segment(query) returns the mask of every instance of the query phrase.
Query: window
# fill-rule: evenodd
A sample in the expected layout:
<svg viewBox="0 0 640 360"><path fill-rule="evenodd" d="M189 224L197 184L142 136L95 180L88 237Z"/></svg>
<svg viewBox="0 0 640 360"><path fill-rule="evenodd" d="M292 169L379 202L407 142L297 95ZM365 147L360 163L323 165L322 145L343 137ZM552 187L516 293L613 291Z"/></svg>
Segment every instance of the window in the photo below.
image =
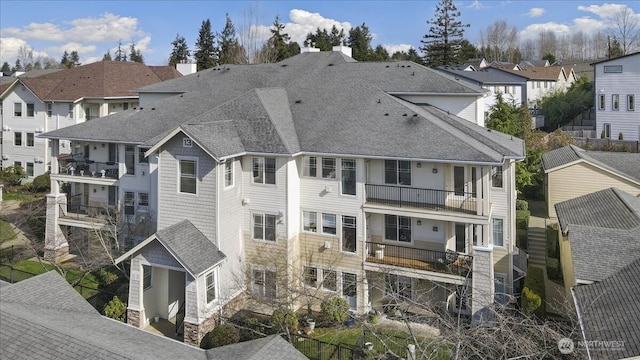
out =
<svg viewBox="0 0 640 360"><path fill-rule="evenodd" d="M197 162L193 160L180 160L179 164L180 168L180 185L179 191L182 193L187 193L196 194L196 174Z"/></svg>
<svg viewBox="0 0 640 360"><path fill-rule="evenodd" d="M233 186L233 169L234 163L233 159L228 159L225 163L224 171L224 175L225 187L228 187Z"/></svg>
<svg viewBox="0 0 640 360"><path fill-rule="evenodd" d="M322 233L325 234L336 235L337 233L336 222L336 215L332 214L327 214L323 213L322 216Z"/></svg>
<svg viewBox="0 0 640 360"><path fill-rule="evenodd" d="M148 265L142 265L143 271L143 289L145 290L151 287L152 285L152 267Z"/></svg>
<svg viewBox="0 0 640 360"><path fill-rule="evenodd" d="M252 158L253 178L253 182L263 184L276 184L275 175L275 170L276 166L275 162L275 158Z"/></svg>
<svg viewBox="0 0 640 360"><path fill-rule="evenodd" d="M635 104L634 102L635 98L633 94L629 94L628 96L627 94L627 110L630 111L634 111L635 109Z"/></svg>
<svg viewBox="0 0 640 360"><path fill-rule="evenodd" d="M410 300L412 299L412 279L409 277L391 274L385 274L385 294L392 296L399 296L402 298Z"/></svg>
<svg viewBox="0 0 640 360"><path fill-rule="evenodd" d="M317 223L317 216L316 212L313 212L303 211L303 230L305 231L312 232L316 232L317 230L316 221Z"/></svg>
<svg viewBox="0 0 640 360"><path fill-rule="evenodd" d="M357 295L357 275L352 273L346 273L342 272L342 295L348 298L348 303L350 299L355 299ZM350 307L355 309L355 302L350 302Z"/></svg>
<svg viewBox="0 0 640 360"><path fill-rule="evenodd" d="M505 284L506 276L501 274L495 274L494 277L495 302L502 304L506 303L506 294L505 296L506 289Z"/></svg>
<svg viewBox="0 0 640 360"><path fill-rule="evenodd" d="M259 240L276 241L276 216L268 214L254 214L253 217L254 221L254 225L253 238Z"/></svg>
<svg viewBox="0 0 640 360"><path fill-rule="evenodd" d="M273 271L254 269L253 272L253 294L261 296L268 298L275 298L277 294L276 273Z"/></svg>
<svg viewBox="0 0 640 360"><path fill-rule="evenodd" d="M18 168L22 168L22 162L20 161L15 161L14 163L14 167L16 168L20 167Z"/></svg>
<svg viewBox="0 0 640 360"><path fill-rule="evenodd" d="M322 158L322 177L324 178L328 178L335 179L336 177L336 159L334 158Z"/></svg>
<svg viewBox="0 0 640 360"><path fill-rule="evenodd" d="M604 73L621 73L623 72L623 68L622 65L605 65L603 71L604 69Z"/></svg>
<svg viewBox="0 0 640 360"><path fill-rule="evenodd" d="M126 102L122 104L123 108L123 110L128 110L129 106L129 103Z"/></svg>
<svg viewBox="0 0 640 360"><path fill-rule="evenodd" d="M26 133L26 146L29 147L33 147L34 145L34 133Z"/></svg>
<svg viewBox="0 0 640 360"><path fill-rule="evenodd" d="M493 218L492 220L493 234L493 245L496 246L503 246L504 242L503 233L503 220L501 219Z"/></svg>
<svg viewBox="0 0 640 360"><path fill-rule="evenodd" d="M210 303L216 299L216 272L214 271L205 276L206 284L206 291L207 303Z"/></svg>
<svg viewBox="0 0 640 360"><path fill-rule="evenodd" d="M349 252L356 252L356 218L352 216L342 216L342 251Z"/></svg>
<svg viewBox="0 0 640 360"><path fill-rule="evenodd" d="M313 267L309 267L305 266L303 270L303 277L304 283L306 286L317 287L318 281L318 273L317 268Z"/></svg>
<svg viewBox="0 0 640 360"><path fill-rule="evenodd" d="M598 109L600 110L604 110L605 108L605 95L603 94L598 94Z"/></svg>
<svg viewBox="0 0 640 360"><path fill-rule="evenodd" d="M389 240L405 242L411 242L411 218L407 217L391 215L385 215L385 240Z"/></svg>
<svg viewBox="0 0 640 360"><path fill-rule="evenodd" d="M317 161L316 157L313 156L303 157L303 176L312 177L316 177L317 173Z"/></svg>
<svg viewBox="0 0 640 360"><path fill-rule="evenodd" d="M27 103L26 106L26 116L29 117L34 117L34 104L32 103Z"/></svg>
<svg viewBox="0 0 640 360"><path fill-rule="evenodd" d="M145 156L145 152L149 150L149 148L138 147L138 162L141 163L148 163L149 161L150 160L146 157Z"/></svg>
<svg viewBox="0 0 640 360"><path fill-rule="evenodd" d="M342 159L342 174L341 178L342 184L342 194L349 195L356 195L356 161L353 159Z"/></svg>
<svg viewBox="0 0 640 360"><path fill-rule="evenodd" d="M612 110L617 111L619 110L619 94L613 94L612 97Z"/></svg>
<svg viewBox="0 0 640 360"><path fill-rule="evenodd" d="M503 186L503 167L501 166L492 166L491 170L492 186L492 187L497 188L502 188Z"/></svg>
<svg viewBox="0 0 640 360"><path fill-rule="evenodd" d="M131 175L135 175L135 146L126 146L125 149L125 158L126 174ZM85 157L87 157L87 154L85 154Z"/></svg>
<svg viewBox="0 0 640 360"><path fill-rule="evenodd" d="M22 103L14 103L14 117L21 117L22 115Z"/></svg>
<svg viewBox="0 0 640 360"><path fill-rule="evenodd" d="M411 164L409 161L391 160L385 160L385 183L388 184L411 185Z"/></svg>
<svg viewBox="0 0 640 360"><path fill-rule="evenodd" d="M71 102L71 104L69 104L68 109L68 117L71 119L75 118L74 117L74 106Z"/></svg>
<svg viewBox="0 0 640 360"><path fill-rule="evenodd" d="M144 193L140 192L142 193L138 193L138 210L141 211L148 211L149 197L148 193Z"/></svg>
<svg viewBox="0 0 640 360"><path fill-rule="evenodd" d="M326 269L322 269L322 277L323 275L322 284L322 288L325 290L333 291L337 291L337 275L335 271L328 270Z"/></svg>
<svg viewBox="0 0 640 360"><path fill-rule="evenodd" d="M124 195L124 212L125 218L124 220L129 223L134 223L135 221L135 193L133 192L125 192Z"/></svg>
<svg viewBox="0 0 640 360"><path fill-rule="evenodd" d="M47 103L46 106L46 112L48 117L51 117L52 115L52 105L54 104L50 103Z"/></svg>
<svg viewBox="0 0 640 360"><path fill-rule="evenodd" d="M33 176L34 174L34 163L30 162L27 162L26 165L26 171L28 176Z"/></svg>
<svg viewBox="0 0 640 360"><path fill-rule="evenodd" d="M15 132L14 137L14 145L17 146L22 146L22 132Z"/></svg>
<svg viewBox="0 0 640 360"><path fill-rule="evenodd" d="M607 123L606 123L604 125L603 123L603 128L604 134L606 139L610 139L611 137L611 124Z"/></svg>
<svg viewBox="0 0 640 360"><path fill-rule="evenodd" d="M108 162L114 162L114 164L117 160L117 144L111 143L109 143L108 146Z"/></svg>

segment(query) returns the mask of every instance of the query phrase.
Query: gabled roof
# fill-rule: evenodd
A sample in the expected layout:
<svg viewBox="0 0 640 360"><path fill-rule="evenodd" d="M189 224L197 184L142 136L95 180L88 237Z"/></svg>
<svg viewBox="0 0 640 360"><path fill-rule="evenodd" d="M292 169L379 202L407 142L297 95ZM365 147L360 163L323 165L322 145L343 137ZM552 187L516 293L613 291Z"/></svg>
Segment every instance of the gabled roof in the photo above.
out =
<svg viewBox="0 0 640 360"><path fill-rule="evenodd" d="M481 70L477 71L465 71L445 66L440 66L435 69L454 75L457 78L463 78L477 83L480 85L520 85L524 83L526 78L522 76L506 72L500 71Z"/></svg>
<svg viewBox="0 0 640 360"><path fill-rule="evenodd" d="M191 275L195 278L204 272L210 269L225 259L226 255L217 248L210 239L203 234L188 220L184 220L178 223L160 230L115 260L118 263L130 257L141 250L154 240L159 241L185 269Z"/></svg>
<svg viewBox="0 0 640 360"><path fill-rule="evenodd" d="M522 60L519 64L519 66L523 69L530 67L546 67L550 65L548 60L542 59L540 60Z"/></svg>
<svg viewBox="0 0 640 360"><path fill-rule="evenodd" d="M542 167L546 173L561 169L567 166L580 162L586 162L629 180L640 184L640 154L636 153L593 151L587 151L574 145L570 145L544 153L542 159Z"/></svg>
<svg viewBox="0 0 640 360"><path fill-rule="evenodd" d="M591 63L591 65L595 65L612 61L616 61L623 58L636 56L640 55L640 52L636 52L634 53L628 54L620 56L615 58L609 59L605 59Z"/></svg>
<svg viewBox="0 0 640 360"><path fill-rule="evenodd" d="M101 61L35 77L25 77L21 76L17 79L28 88L42 101L64 101L73 102L83 98L137 97L137 93L132 92L133 89L182 76L179 72L171 67L165 66L148 66L144 64L135 62Z"/></svg>
<svg viewBox="0 0 640 360"><path fill-rule="evenodd" d="M517 74L526 77L530 80L541 81L557 81L561 79L566 79L566 75L563 66L548 66L546 67L530 67L520 70L515 70L504 68L499 68L500 70L514 74Z"/></svg>
<svg viewBox="0 0 640 360"><path fill-rule="evenodd" d="M579 285L574 288L574 297L577 305L582 328L586 341L596 341L600 342L617 341L620 347L612 350L606 347L594 346L591 353L593 359L616 359L632 357L640 355L640 301L637 300L640 293L640 259L637 259L613 274L599 282L587 285Z"/></svg>
<svg viewBox="0 0 640 360"><path fill-rule="evenodd" d="M43 134L45 138L136 143L155 147L177 131L185 132L215 157L222 158L244 152L281 154L312 153L343 154L354 156L379 156L444 161L472 161L482 163L500 163L506 157L523 159L523 143L520 139L493 134L465 120L438 110L429 105L417 106L397 98L393 93L480 97L486 90L466 82L456 81L450 76L411 62L358 63L338 53L304 53L276 64L246 65L227 65L140 89L144 92L184 92L147 107L125 111L102 118L100 122L88 122ZM466 132L472 132L476 138L471 140Z"/></svg>
<svg viewBox="0 0 640 360"><path fill-rule="evenodd" d="M14 359L89 359L106 360L117 359L156 360L191 359L198 360L221 359L281 359L302 360L306 358L292 346L278 335L232 345L231 348L223 347L206 350L201 349L164 337L153 334L123 323L104 317L96 310L55 271L50 272L7 286L3 286L0 295L0 342L3 356Z"/></svg>

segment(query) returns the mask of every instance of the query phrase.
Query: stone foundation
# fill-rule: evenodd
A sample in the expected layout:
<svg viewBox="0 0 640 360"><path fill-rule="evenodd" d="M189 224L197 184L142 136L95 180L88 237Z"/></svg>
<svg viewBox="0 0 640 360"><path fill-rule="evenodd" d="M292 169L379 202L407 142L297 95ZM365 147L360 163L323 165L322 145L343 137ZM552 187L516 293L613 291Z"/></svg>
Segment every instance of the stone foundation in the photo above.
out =
<svg viewBox="0 0 640 360"><path fill-rule="evenodd" d="M217 314L205 320L200 324L195 324L187 322L184 322L184 342L191 345L198 347L204 336L214 328L219 318Z"/></svg>
<svg viewBox="0 0 640 360"><path fill-rule="evenodd" d="M57 249L51 249L45 248L44 251L44 260L48 262L55 263L67 258L69 255L69 246L67 245L68 246L64 246Z"/></svg>
<svg viewBox="0 0 640 360"><path fill-rule="evenodd" d="M127 323L133 326L138 328L142 328L144 324L141 321L141 311L129 309L127 309Z"/></svg>

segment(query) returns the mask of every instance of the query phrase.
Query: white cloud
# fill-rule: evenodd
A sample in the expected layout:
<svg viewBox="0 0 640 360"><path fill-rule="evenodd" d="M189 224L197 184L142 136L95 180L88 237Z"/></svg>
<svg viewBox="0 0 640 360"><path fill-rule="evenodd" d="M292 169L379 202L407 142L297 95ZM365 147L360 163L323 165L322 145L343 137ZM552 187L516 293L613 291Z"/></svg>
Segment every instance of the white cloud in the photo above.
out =
<svg viewBox="0 0 640 360"><path fill-rule="evenodd" d="M5 62L5 61L11 65L14 65L16 60L19 56L20 48L25 47L29 51L31 51L34 59L35 60L42 57L43 58L48 57L47 52L41 51L36 50L24 40L22 39L11 37L4 37L0 39L0 64Z"/></svg>
<svg viewBox="0 0 640 360"><path fill-rule="evenodd" d="M407 52L410 51L408 50L414 46L410 44L383 44L382 46L386 49L390 56L399 51L402 52Z"/></svg>
<svg viewBox="0 0 640 360"><path fill-rule="evenodd" d="M338 30L344 30L346 36L352 27L352 25L348 22L341 22L337 20L326 18L318 13L312 13L305 10L296 9L292 9L289 14L290 22L285 24L286 28L285 29L291 38L291 40L297 42L302 46L307 34L311 32L315 32L317 28L330 30L335 25Z"/></svg>
<svg viewBox="0 0 640 360"><path fill-rule="evenodd" d="M481 9L485 8L485 5L483 4L478 0L474 0L471 4L467 6L467 8L476 9Z"/></svg>
<svg viewBox="0 0 640 360"><path fill-rule="evenodd" d="M555 23L556 22L548 22L544 23L533 24L529 25L522 30L519 34L520 40L533 40L537 39L538 34L544 31L549 32L553 32L558 37L565 35L571 34L571 29L568 25Z"/></svg>
<svg viewBox="0 0 640 360"><path fill-rule="evenodd" d="M526 15L533 18L542 16L544 14L545 10L546 9L540 8L531 8Z"/></svg>
<svg viewBox="0 0 640 360"><path fill-rule="evenodd" d="M607 3L600 6L598 5L578 6L577 10L583 11L590 12L604 19L610 19L614 18L616 12L628 6L627 5L621 4L609 4Z"/></svg>

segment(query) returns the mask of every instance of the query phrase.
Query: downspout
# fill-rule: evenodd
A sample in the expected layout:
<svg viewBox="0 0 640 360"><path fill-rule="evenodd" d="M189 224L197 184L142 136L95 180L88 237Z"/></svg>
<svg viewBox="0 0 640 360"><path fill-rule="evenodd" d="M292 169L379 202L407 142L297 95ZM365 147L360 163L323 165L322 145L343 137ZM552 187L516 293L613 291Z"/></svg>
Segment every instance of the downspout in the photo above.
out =
<svg viewBox="0 0 640 360"><path fill-rule="evenodd" d="M581 315L581 313L577 299L575 295L574 288L575 287L571 287L571 292L575 307L578 320L580 327L583 340L585 344L585 346L587 353L588 359L592 359L589 348L585 332Z"/></svg>

